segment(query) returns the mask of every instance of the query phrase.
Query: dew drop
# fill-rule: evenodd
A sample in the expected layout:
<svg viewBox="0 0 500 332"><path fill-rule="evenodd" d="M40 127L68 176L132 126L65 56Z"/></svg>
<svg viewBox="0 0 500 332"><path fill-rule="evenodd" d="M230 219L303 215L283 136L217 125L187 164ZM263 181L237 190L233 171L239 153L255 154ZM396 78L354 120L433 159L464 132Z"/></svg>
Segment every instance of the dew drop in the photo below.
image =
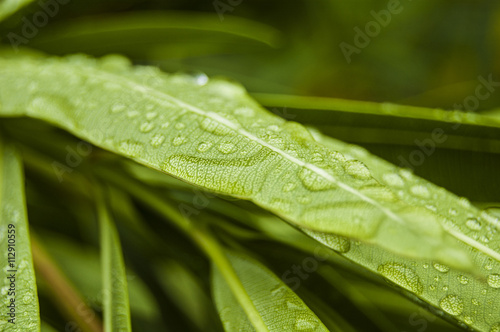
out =
<svg viewBox="0 0 500 332"><path fill-rule="evenodd" d="M322 154L320 153L314 153L312 157L311 161L316 164L320 164L324 162L324 158Z"/></svg>
<svg viewBox="0 0 500 332"><path fill-rule="evenodd" d="M166 137L160 134L155 134L151 139L150 143L153 147L157 148L162 145Z"/></svg>
<svg viewBox="0 0 500 332"><path fill-rule="evenodd" d="M168 128L170 126L170 122L166 122L162 124L161 127L163 129Z"/></svg>
<svg viewBox="0 0 500 332"><path fill-rule="evenodd" d="M175 146L179 146L185 143L187 139L183 136L178 136L173 139L172 144Z"/></svg>
<svg viewBox="0 0 500 332"><path fill-rule="evenodd" d="M181 122L175 124L175 129L180 130L184 129L185 128L185 124Z"/></svg>
<svg viewBox="0 0 500 332"><path fill-rule="evenodd" d="M490 239L487 237L483 235L480 237L480 241L484 243L486 243L490 242Z"/></svg>
<svg viewBox="0 0 500 332"><path fill-rule="evenodd" d="M368 186L364 186L360 188L360 192L378 200L383 201L389 202L393 202L397 201L397 198L393 192L388 188L384 186L378 185L372 185Z"/></svg>
<svg viewBox="0 0 500 332"><path fill-rule="evenodd" d="M473 305L478 306L480 305L480 302L476 299L472 299L471 301Z"/></svg>
<svg viewBox="0 0 500 332"><path fill-rule="evenodd" d="M450 215L455 216L457 215L457 210L452 208L450 208L448 212L449 212Z"/></svg>
<svg viewBox="0 0 500 332"><path fill-rule="evenodd" d="M201 72L193 76L194 79L196 84L200 86L206 85L207 84L209 80L208 76L204 73L201 73Z"/></svg>
<svg viewBox="0 0 500 332"><path fill-rule="evenodd" d="M148 120L152 120L157 117L158 113L156 112L150 112L146 114L146 119Z"/></svg>
<svg viewBox="0 0 500 332"><path fill-rule="evenodd" d="M126 109L126 106L124 104L118 103L116 104L114 104L111 108L111 113L117 113L121 112Z"/></svg>
<svg viewBox="0 0 500 332"><path fill-rule="evenodd" d="M430 196L429 191L426 186L420 185L415 185L410 188L410 192L414 195L423 198L427 198Z"/></svg>
<svg viewBox="0 0 500 332"><path fill-rule="evenodd" d="M464 316L464 322L470 325L471 323L472 325L474 321L472 317L468 316Z"/></svg>
<svg viewBox="0 0 500 332"><path fill-rule="evenodd" d="M411 180L413 175L412 171L410 169L402 168L404 169L400 169L399 173L403 178L407 180Z"/></svg>
<svg viewBox="0 0 500 332"><path fill-rule="evenodd" d="M154 127L154 123L150 122L145 122L141 124L139 130L143 133L147 133L151 131Z"/></svg>
<svg viewBox="0 0 500 332"><path fill-rule="evenodd" d="M279 126L275 125L271 125L267 127L267 130L273 132L278 132L279 130Z"/></svg>
<svg viewBox="0 0 500 332"><path fill-rule="evenodd" d="M424 206L426 207L426 208L431 211L435 212L437 211L437 207L436 206L431 204L428 204Z"/></svg>
<svg viewBox="0 0 500 332"><path fill-rule="evenodd" d="M217 146L217 150L221 152L221 153L228 154L235 152L236 146L235 144L228 142L223 142L225 143L221 143Z"/></svg>
<svg viewBox="0 0 500 332"><path fill-rule="evenodd" d="M431 285L430 287L429 285L429 290L433 291L436 290L436 286L435 285Z"/></svg>
<svg viewBox="0 0 500 332"><path fill-rule="evenodd" d="M419 278L416 273L405 265L400 263L385 263L387 264L380 265L377 270L380 273L388 279L404 288L412 291L417 294L421 294L423 291L423 286Z"/></svg>
<svg viewBox="0 0 500 332"><path fill-rule="evenodd" d="M270 201L272 208L283 213L287 213L291 212L292 208L292 206L291 202L284 199L276 198L275 198Z"/></svg>
<svg viewBox="0 0 500 332"><path fill-rule="evenodd" d="M311 170L304 166L299 172L299 177L305 187L310 190L315 191L325 190L333 188L335 186L323 177L317 174Z"/></svg>
<svg viewBox="0 0 500 332"><path fill-rule="evenodd" d="M364 158L368 156L368 154L367 150L359 146L355 145L349 145L350 151L348 152L358 158Z"/></svg>
<svg viewBox="0 0 500 332"><path fill-rule="evenodd" d="M282 189L284 193L285 192L289 192L295 189L296 188L296 184L292 182L285 184Z"/></svg>
<svg viewBox="0 0 500 332"><path fill-rule="evenodd" d="M312 320L311 321L311 317L307 317L307 318L298 318L295 324L295 329L299 331L306 330L313 331L317 328L318 324L318 321Z"/></svg>
<svg viewBox="0 0 500 332"><path fill-rule="evenodd" d="M347 238L329 233L318 232L306 229L302 229L304 232L319 242L336 251L340 253L346 253L350 250L351 246L351 241Z"/></svg>
<svg viewBox="0 0 500 332"><path fill-rule="evenodd" d="M423 265L424 270L425 268L426 270L429 266L429 264L425 263Z"/></svg>
<svg viewBox="0 0 500 332"><path fill-rule="evenodd" d="M271 294L276 297L281 297L285 295L288 291L286 287L284 285L280 284L278 284L278 286L271 291Z"/></svg>
<svg viewBox="0 0 500 332"><path fill-rule="evenodd" d="M143 149L143 145L137 142L131 141L132 140L121 141L118 147L118 150L122 153L128 156L133 157L137 157Z"/></svg>
<svg viewBox="0 0 500 332"><path fill-rule="evenodd" d="M436 270L443 273L447 273L450 269L449 267L438 263L434 263L433 266Z"/></svg>
<svg viewBox="0 0 500 332"><path fill-rule="evenodd" d="M459 296L455 295L448 295L441 299L440 303L440 307L446 312L452 315L456 316L460 315L463 311L464 307L464 304L462 300Z"/></svg>
<svg viewBox="0 0 500 332"><path fill-rule="evenodd" d="M383 175L383 179L386 184L390 186L398 187L402 187L404 186L404 182L402 178L398 175L394 173L387 173Z"/></svg>
<svg viewBox="0 0 500 332"><path fill-rule="evenodd" d="M495 323L497 324L494 324L491 328L489 332L500 332L500 323Z"/></svg>
<svg viewBox="0 0 500 332"><path fill-rule="evenodd" d="M235 115L245 117L252 117L255 115L255 111L251 108L247 107L243 107L241 108L237 108L234 112Z"/></svg>
<svg viewBox="0 0 500 332"><path fill-rule="evenodd" d="M482 226L480 222L477 219L473 218L469 218L466 222L466 226L470 229L474 231L478 231L481 230Z"/></svg>
<svg viewBox="0 0 500 332"><path fill-rule="evenodd" d="M488 259L485 265L484 264L484 269L488 270L492 270L493 266L493 263L491 259Z"/></svg>
<svg viewBox="0 0 500 332"><path fill-rule="evenodd" d="M500 288L500 275L498 274L491 274L490 276L489 274L487 281L489 286L493 288Z"/></svg>
<svg viewBox="0 0 500 332"><path fill-rule="evenodd" d="M297 304L292 302L293 301L287 301L286 306L287 304L287 309L290 310L304 310L304 308Z"/></svg>
<svg viewBox="0 0 500 332"><path fill-rule="evenodd" d="M469 200L467 198L461 197L458 202L462 207L466 208L470 208L471 204Z"/></svg>
<svg viewBox="0 0 500 332"><path fill-rule="evenodd" d="M310 204L312 200L310 196L308 195L301 195L297 197L298 202L304 205Z"/></svg>
<svg viewBox="0 0 500 332"><path fill-rule="evenodd" d="M202 142L198 144L197 151L202 153L207 151L212 147L212 143L208 142Z"/></svg>
<svg viewBox="0 0 500 332"><path fill-rule="evenodd" d="M30 304L33 301L33 297L30 295L25 295L23 298L23 303L26 305Z"/></svg>
<svg viewBox="0 0 500 332"><path fill-rule="evenodd" d="M231 129L226 127L207 117L201 122L200 127L204 130L212 134L220 136L224 136L229 134L233 132L232 131Z"/></svg>
<svg viewBox="0 0 500 332"><path fill-rule="evenodd" d="M468 284L469 280L468 277L461 275L457 277L460 283L464 285Z"/></svg>
<svg viewBox="0 0 500 332"><path fill-rule="evenodd" d="M137 117L140 113L137 111L131 111L127 112L127 117L129 118L133 118Z"/></svg>
<svg viewBox="0 0 500 332"><path fill-rule="evenodd" d="M345 162L346 160L345 156L341 153L336 151L334 151L329 154L330 159L335 162Z"/></svg>
<svg viewBox="0 0 500 332"><path fill-rule="evenodd" d="M367 167L361 162L356 160L351 160L346 162L345 168L348 174L358 179L365 180L366 180L371 178L371 174Z"/></svg>

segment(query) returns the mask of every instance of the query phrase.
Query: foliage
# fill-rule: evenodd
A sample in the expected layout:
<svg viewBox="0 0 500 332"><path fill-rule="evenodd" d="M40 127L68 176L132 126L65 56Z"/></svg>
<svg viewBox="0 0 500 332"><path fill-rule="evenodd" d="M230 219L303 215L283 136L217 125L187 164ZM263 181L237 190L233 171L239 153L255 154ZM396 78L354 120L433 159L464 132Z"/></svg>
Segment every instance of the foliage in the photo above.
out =
<svg viewBox="0 0 500 332"><path fill-rule="evenodd" d="M192 3L191 12L140 3L106 2L110 8L82 7L81 1L34 3L25 2L0 4L4 48L0 50L0 212L0 241L8 248L10 230L15 228L15 271L2 270L3 307L16 300L16 325L2 312L1 331L131 331L221 331L307 331L408 330L454 331L464 329L495 332L500 329L499 177L500 123L496 110L470 112L470 101L476 100L481 110L498 105L495 67L465 85L472 91L454 111L422 107L428 105L446 106L447 100L460 100L460 89L444 89L407 100L413 106L332 98L340 96L383 100L409 97L405 88L390 92L372 81L372 92L382 93L382 99L362 90L326 92L326 97L295 96L296 91L325 96L321 83L347 84L351 78L331 83L331 75L344 59L322 60L332 52L321 33L308 39L284 20L269 25L269 16L252 14L260 5L233 2L205 10ZM386 56L381 46L397 37L400 16L410 22L429 9L426 4L406 4L383 28L387 36L376 36L348 61L350 68L372 68L367 64L375 55ZM349 40L345 27L362 19L333 23L327 20L351 9L335 0L311 4L301 3L316 20L315 33L336 25L344 27L332 36ZM357 10L380 16L386 4L368 0ZM15 296L9 292L9 273L15 273ZM308 60L318 57L320 69L304 67ZM30 22L37 22L34 36L25 35ZM478 13L486 13L495 6L477 6ZM406 57L397 63L406 69L410 58ZM404 74L387 80L396 86ZM361 82L370 82L364 75L353 75ZM43 11L48 22L36 21ZM205 73L230 76L209 78ZM309 17L296 18L299 26ZM78 52L87 54L52 56Z"/></svg>

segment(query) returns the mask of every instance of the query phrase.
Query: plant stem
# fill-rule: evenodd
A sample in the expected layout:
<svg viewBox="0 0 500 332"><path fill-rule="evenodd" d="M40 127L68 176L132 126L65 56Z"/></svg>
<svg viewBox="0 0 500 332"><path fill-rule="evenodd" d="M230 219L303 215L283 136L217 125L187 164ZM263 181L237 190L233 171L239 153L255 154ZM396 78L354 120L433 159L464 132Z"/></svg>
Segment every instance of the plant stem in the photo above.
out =
<svg viewBox="0 0 500 332"><path fill-rule="evenodd" d="M32 254L35 267L38 273L45 279L50 290L54 297L56 303L65 314L76 323L81 330L85 332L103 332L101 320L93 310L87 306L82 297L63 274L35 236L32 233L31 240Z"/></svg>

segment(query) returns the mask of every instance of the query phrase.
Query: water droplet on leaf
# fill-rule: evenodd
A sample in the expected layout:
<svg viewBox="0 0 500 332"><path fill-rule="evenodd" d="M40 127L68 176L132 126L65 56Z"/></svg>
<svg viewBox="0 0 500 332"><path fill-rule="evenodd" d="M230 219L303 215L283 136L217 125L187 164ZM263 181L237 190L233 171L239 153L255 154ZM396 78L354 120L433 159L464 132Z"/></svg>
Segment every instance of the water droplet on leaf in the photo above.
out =
<svg viewBox="0 0 500 332"><path fill-rule="evenodd" d="M166 137L160 134L156 134L156 135L152 137L150 142L152 146L156 148L162 145Z"/></svg>
<svg viewBox="0 0 500 332"><path fill-rule="evenodd" d="M174 146L179 146L185 143L187 139L185 138L187 137L182 136L178 136L174 138L172 142Z"/></svg>
<svg viewBox="0 0 500 332"><path fill-rule="evenodd" d="M478 231L481 230L482 226L480 222L477 219L473 218L469 218L466 222L466 226L470 229L474 231Z"/></svg>
<svg viewBox="0 0 500 332"><path fill-rule="evenodd" d="M236 148L235 144L228 142L222 142L224 143L220 143L217 147L217 150L221 152L221 153L228 154L235 152L235 148Z"/></svg>
<svg viewBox="0 0 500 332"><path fill-rule="evenodd" d="M346 162L345 166L346 172L357 179L366 180L371 178L371 174L367 167L361 162L356 160L351 160Z"/></svg>
<svg viewBox="0 0 500 332"><path fill-rule="evenodd" d="M423 286L419 278L416 273L405 265L400 263L385 263L387 264L380 265L377 270L380 273L388 279L402 287L406 289L410 290L418 295L423 292Z"/></svg>
<svg viewBox="0 0 500 332"><path fill-rule="evenodd" d="M434 263L433 266L436 270L443 273L447 273L450 269L449 267L438 263Z"/></svg>
<svg viewBox="0 0 500 332"><path fill-rule="evenodd" d="M462 300L459 296L455 295L448 295L441 299L440 303L440 307L446 312L452 315L456 316L460 315L463 311L464 307L464 304Z"/></svg>
<svg viewBox="0 0 500 332"><path fill-rule="evenodd" d="M386 184L390 186L398 187L402 187L404 186L404 182L402 178L398 175L393 173L388 173L383 175L383 179Z"/></svg>
<svg viewBox="0 0 500 332"><path fill-rule="evenodd" d="M154 123L150 122L145 122L140 125L140 131L143 133L147 133L151 131L154 127Z"/></svg>
<svg viewBox="0 0 500 332"><path fill-rule="evenodd" d="M489 274L487 281L489 286L493 288L500 288L500 275L498 274L491 274L490 276Z"/></svg>
<svg viewBox="0 0 500 332"><path fill-rule="evenodd" d="M197 150L198 152L202 152L202 153L207 151L212 147L212 143L208 142L202 142L198 144Z"/></svg>

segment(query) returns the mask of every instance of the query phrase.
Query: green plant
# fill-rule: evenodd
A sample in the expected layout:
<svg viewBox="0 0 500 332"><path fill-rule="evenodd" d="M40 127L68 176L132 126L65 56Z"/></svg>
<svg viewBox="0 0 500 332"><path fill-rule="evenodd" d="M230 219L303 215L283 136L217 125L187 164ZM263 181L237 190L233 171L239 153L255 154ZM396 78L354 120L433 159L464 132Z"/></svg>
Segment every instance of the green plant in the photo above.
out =
<svg viewBox="0 0 500 332"><path fill-rule="evenodd" d="M357 146L326 136L322 132L348 141L373 140L381 148L397 134L400 146L408 145L407 167L418 166L444 148L461 152L442 156L440 162L462 163L473 172L475 165L469 159L486 163L483 176L498 184L500 120L494 110L485 114L329 98L303 97L271 93L255 93L252 98L241 85L224 78L209 78L203 74L169 74L152 65L134 65L125 57L113 54L98 58L82 54L59 57L21 48L14 51L4 48L0 54L0 187L2 247L17 254L8 257L0 283L5 306L15 303L15 317L2 314L1 331L121 331L192 330L215 331L342 331L373 330L396 331L402 326L445 331L468 329L493 332L500 330L500 273L498 187L484 190L461 180L453 185L480 202L475 204L446 190ZM66 38L85 50L85 45L106 51L106 33L148 30L153 44L138 51L129 43L114 50L152 60L162 47L172 51L179 43L160 45L155 30L212 36L216 46L205 48L182 47L183 52L218 53L217 47L233 43L242 47L278 47L278 33L270 27L240 19L223 19L231 27L222 28L200 13L177 21L167 14L126 14L93 26L77 21L68 30L60 27L30 41L35 49L57 53L57 47L71 48L72 42L53 46ZM390 149L394 163L404 155L395 148ZM452 173L438 182L455 181ZM419 174L433 180L437 172ZM292 107L289 113L271 107ZM23 164L26 169L26 191L24 185Z"/></svg>

